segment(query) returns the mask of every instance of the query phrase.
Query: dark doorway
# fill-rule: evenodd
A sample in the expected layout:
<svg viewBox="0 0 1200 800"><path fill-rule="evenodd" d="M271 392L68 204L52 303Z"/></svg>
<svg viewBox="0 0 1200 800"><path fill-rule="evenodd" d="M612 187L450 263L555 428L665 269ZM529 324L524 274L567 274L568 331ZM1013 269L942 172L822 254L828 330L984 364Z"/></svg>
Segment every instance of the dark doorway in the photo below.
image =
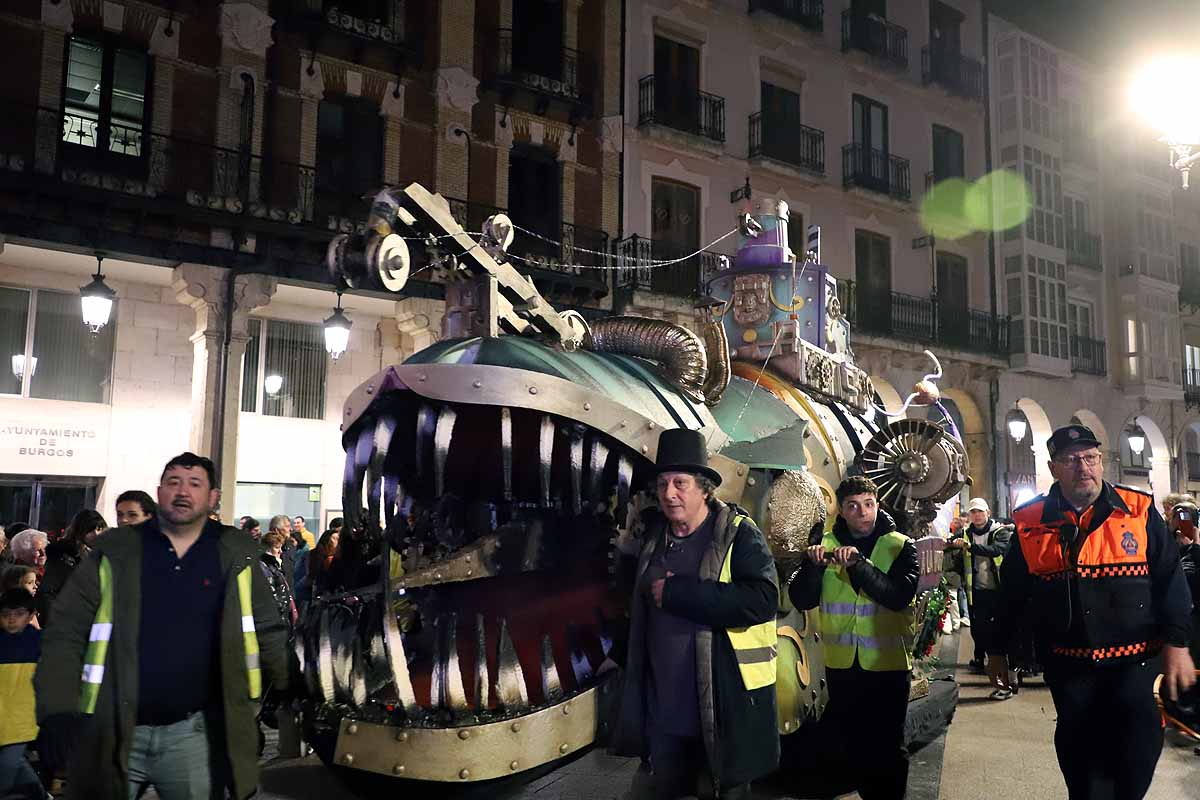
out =
<svg viewBox="0 0 1200 800"><path fill-rule="evenodd" d="M700 246L700 190L696 187L670 180L655 178L652 182L652 216L651 233L654 244L652 258L656 260L674 259L696 252ZM697 256L672 266L651 271L651 289L688 296L699 290L700 262Z"/></svg>
<svg viewBox="0 0 1200 800"><path fill-rule="evenodd" d="M855 148L855 162L852 166L857 183L879 191L888 192L890 184L889 163L889 134L888 107L862 95L853 95L853 133Z"/></svg>
<svg viewBox="0 0 1200 800"><path fill-rule="evenodd" d="M681 130L698 132L700 128L699 95L699 50L681 43L661 37L656 37L654 59L655 88L654 112L656 121Z"/></svg>
<svg viewBox="0 0 1200 800"><path fill-rule="evenodd" d="M552 241L560 241L561 203L561 181L558 162L548 151L537 147L518 145L511 150L508 183L508 213L514 223ZM559 257L559 249L540 239L518 231L514 243L514 252L525 257L542 256L555 259Z"/></svg>
<svg viewBox="0 0 1200 800"><path fill-rule="evenodd" d="M98 480L93 478L47 477L7 475L0 477L0 524L23 522L45 532L53 538L61 535L75 514L80 510L94 508Z"/></svg>
<svg viewBox="0 0 1200 800"><path fill-rule="evenodd" d="M562 0L514 0L512 21L513 27L513 40L512 63L515 72L539 75L555 79L562 78L562 63L564 40L564 16Z"/></svg>
<svg viewBox="0 0 1200 800"><path fill-rule="evenodd" d="M855 235L855 267L856 287L854 303L857 321L860 327L875 333L890 333L892 321L892 306L890 244L890 238L873 232L859 229Z"/></svg>

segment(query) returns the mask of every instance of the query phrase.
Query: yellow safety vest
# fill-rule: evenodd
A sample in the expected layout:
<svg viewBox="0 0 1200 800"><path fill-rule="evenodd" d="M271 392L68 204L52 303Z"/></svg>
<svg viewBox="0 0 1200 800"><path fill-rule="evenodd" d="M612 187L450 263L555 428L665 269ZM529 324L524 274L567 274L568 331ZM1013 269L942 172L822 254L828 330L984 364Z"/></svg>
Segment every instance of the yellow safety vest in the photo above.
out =
<svg viewBox="0 0 1200 800"><path fill-rule="evenodd" d="M970 550L970 547L973 541L969 532L962 535L967 543L967 547L963 549L964 567L965 579L968 602L973 603L973 556ZM994 566L993 574L999 586L999 573L1000 567L1004 559L1003 555L990 558Z"/></svg>
<svg viewBox="0 0 1200 800"><path fill-rule="evenodd" d="M737 661L744 685L748 691L775 684L777 674L777 636L775 619L771 619L764 622L744 627L726 629ZM731 568L733 545L732 539L724 557L718 579L718 583L732 583ZM735 515L732 522L735 533L742 522L749 518L744 515Z"/></svg>
<svg viewBox="0 0 1200 800"><path fill-rule="evenodd" d="M827 667L849 669L857 657L860 667L869 671L911 670L911 649L915 634L915 618L911 605L902 611L892 611L875 602L864 593L855 591L845 568L838 566L828 566L824 572L820 602L822 643ZM908 539L903 534L892 532L879 537L869 558L872 564L886 574ZM827 552L843 546L831 532L824 536L822 543Z"/></svg>
<svg viewBox="0 0 1200 800"><path fill-rule="evenodd" d="M107 652L113 625L113 591L112 566L107 556L102 556L99 564L100 601L90 632L88 645L85 653L79 707L81 714L94 714L105 670ZM249 565L240 571L236 578L239 600L250 699L256 700L260 697L262 683L258 644L252 610L251 573Z"/></svg>

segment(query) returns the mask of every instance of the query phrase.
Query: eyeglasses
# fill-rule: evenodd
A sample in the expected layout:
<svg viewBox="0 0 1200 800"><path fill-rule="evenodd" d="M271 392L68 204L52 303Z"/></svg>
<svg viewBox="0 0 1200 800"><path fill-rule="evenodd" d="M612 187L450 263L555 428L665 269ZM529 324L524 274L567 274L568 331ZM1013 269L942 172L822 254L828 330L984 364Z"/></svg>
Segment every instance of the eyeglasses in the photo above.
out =
<svg viewBox="0 0 1200 800"><path fill-rule="evenodd" d="M1095 467L1102 461L1102 455L1098 453L1090 453L1092 454L1074 455L1053 459L1058 463L1064 466L1072 468L1076 468L1080 466Z"/></svg>

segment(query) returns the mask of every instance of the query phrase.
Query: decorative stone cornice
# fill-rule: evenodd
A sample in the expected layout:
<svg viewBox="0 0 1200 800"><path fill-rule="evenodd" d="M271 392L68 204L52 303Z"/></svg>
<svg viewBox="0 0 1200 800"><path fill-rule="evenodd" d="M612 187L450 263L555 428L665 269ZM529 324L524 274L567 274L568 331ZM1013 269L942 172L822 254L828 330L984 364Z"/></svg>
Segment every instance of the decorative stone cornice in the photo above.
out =
<svg viewBox="0 0 1200 800"><path fill-rule="evenodd" d="M224 320L223 314L228 270L198 264L186 263L174 268L171 285L178 302L192 308L196 315L196 336L211 335L220 330ZM233 330L235 335L247 335L247 316L254 310L269 303L277 288L277 279L271 276L259 275L243 275L235 278Z"/></svg>
<svg viewBox="0 0 1200 800"><path fill-rule="evenodd" d="M479 81L470 73L461 67L454 66L439 69L437 74L436 87L437 102L439 106L446 106L469 113L478 100L478 89Z"/></svg>
<svg viewBox="0 0 1200 800"><path fill-rule="evenodd" d="M231 3L221 4L219 26L220 36L224 47L243 51L264 57L268 48L273 44L272 28L274 21L269 15L251 3L247 2Z"/></svg>
<svg viewBox="0 0 1200 800"><path fill-rule="evenodd" d="M622 152L624 143L624 121L622 115L612 115L601 119L599 125L600 129L598 134L601 142L603 152L616 153Z"/></svg>
<svg viewBox="0 0 1200 800"><path fill-rule="evenodd" d="M66 0L58 0L58 2L51 2L51 0L42 0L41 7L41 19L43 26L65 32L73 31L74 19L74 11L71 3Z"/></svg>

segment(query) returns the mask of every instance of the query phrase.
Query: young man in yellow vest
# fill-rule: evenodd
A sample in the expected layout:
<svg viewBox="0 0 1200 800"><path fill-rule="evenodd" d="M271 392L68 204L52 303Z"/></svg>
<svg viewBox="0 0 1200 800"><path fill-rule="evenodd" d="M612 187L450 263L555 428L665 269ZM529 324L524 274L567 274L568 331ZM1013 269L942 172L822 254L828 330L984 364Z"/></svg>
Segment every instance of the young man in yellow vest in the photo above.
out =
<svg viewBox="0 0 1200 800"><path fill-rule="evenodd" d="M920 572L916 548L908 537L896 531L894 520L878 506L878 489L872 481L860 475L843 479L836 492L840 512L833 527L820 544L807 547L803 564L789 586L789 595L796 609L820 607L819 626L824 653L830 700L821 723L826 732L822 738L831 763L840 763L864 800L899 800L905 796L909 759L904 743L915 621L912 607Z"/></svg>
<svg viewBox="0 0 1200 800"><path fill-rule="evenodd" d="M257 704L267 683L281 690L288 689L287 631L258 563L258 546L242 533L208 518L220 495L212 461L186 452L168 462L159 481L157 518L106 532L68 580L56 604L53 629L46 631L34 681L41 736L39 750L51 769L68 766L67 797L107 800L141 796L152 785L163 800L204 800L211 797L247 798L257 790Z"/></svg>
<svg viewBox="0 0 1200 800"><path fill-rule="evenodd" d="M996 617L996 635L989 646L988 670L995 682L1008 681L1007 647L1020 614L1030 606L1039 660L1057 712L1055 743L1060 766L1071 798L1143 798L1151 783L1163 743L1162 722L1154 697L1154 683L1161 667L1163 692L1172 699L1195 683L1194 665L1187 649L1191 610L1190 595L1179 562L1179 553L1149 493L1104 482L1101 444L1092 431L1083 425L1068 425L1055 431L1047 442L1050 471L1056 481L1048 492L1013 510L1017 538L1000 570L1001 600Z"/></svg>
<svg viewBox="0 0 1200 800"><path fill-rule="evenodd" d="M699 781L711 782L711 793L721 798L749 797L749 782L777 769L779 757L775 696L778 591L775 565L764 536L742 510L717 499L713 494L722 477L707 465L707 443L700 432L675 428L661 433L656 461L658 503L664 519L648 524L638 559L620 722L613 745L619 755L648 757L653 774L652 798L697 796Z"/></svg>

